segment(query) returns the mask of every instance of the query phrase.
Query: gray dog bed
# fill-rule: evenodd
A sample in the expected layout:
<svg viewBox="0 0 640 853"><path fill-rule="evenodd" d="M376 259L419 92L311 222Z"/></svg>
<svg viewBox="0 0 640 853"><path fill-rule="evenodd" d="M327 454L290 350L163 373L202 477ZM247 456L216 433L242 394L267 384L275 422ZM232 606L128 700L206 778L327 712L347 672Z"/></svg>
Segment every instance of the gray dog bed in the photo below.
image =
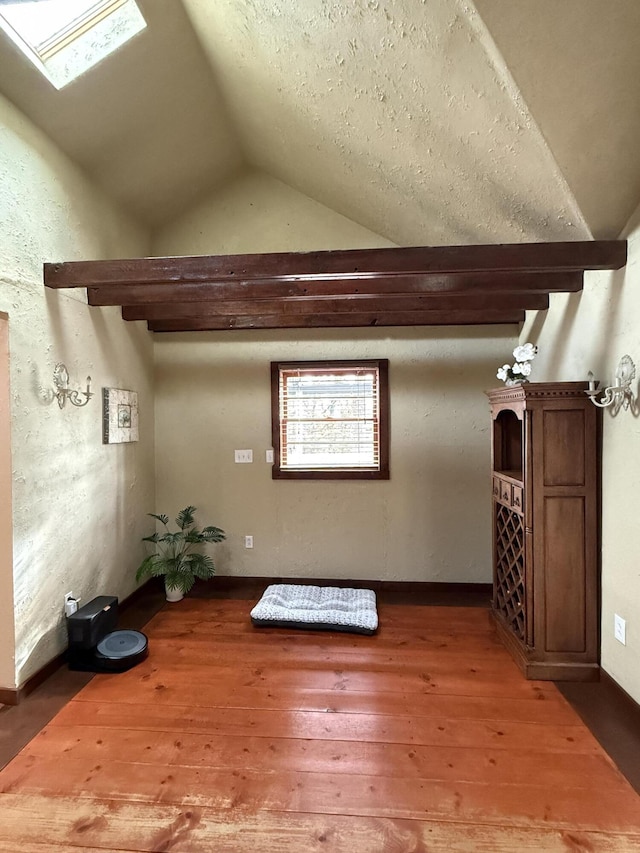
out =
<svg viewBox="0 0 640 853"><path fill-rule="evenodd" d="M377 631L378 619L375 594L372 590L289 584L274 584L268 586L257 605L251 611L251 619L254 626L261 627L276 627L342 631L372 635Z"/></svg>

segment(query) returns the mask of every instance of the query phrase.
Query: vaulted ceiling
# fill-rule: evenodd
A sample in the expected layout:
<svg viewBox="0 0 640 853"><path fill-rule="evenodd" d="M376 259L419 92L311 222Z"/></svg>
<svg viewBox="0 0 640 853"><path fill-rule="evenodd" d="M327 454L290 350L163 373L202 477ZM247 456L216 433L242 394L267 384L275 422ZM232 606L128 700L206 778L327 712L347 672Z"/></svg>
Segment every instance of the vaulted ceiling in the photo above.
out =
<svg viewBox="0 0 640 853"><path fill-rule="evenodd" d="M599 239L616 237L640 199L640 2L632 0L453 0L138 0L149 28L111 57L57 93L5 38L0 39L0 89L121 205L152 228L167 223L250 168L261 170L400 246Z"/></svg>

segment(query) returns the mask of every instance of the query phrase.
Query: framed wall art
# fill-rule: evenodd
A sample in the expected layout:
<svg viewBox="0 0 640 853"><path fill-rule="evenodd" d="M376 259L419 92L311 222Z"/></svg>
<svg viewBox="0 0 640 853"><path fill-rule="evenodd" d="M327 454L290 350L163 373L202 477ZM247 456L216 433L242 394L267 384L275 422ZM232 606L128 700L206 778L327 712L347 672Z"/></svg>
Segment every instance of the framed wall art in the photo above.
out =
<svg viewBox="0 0 640 853"><path fill-rule="evenodd" d="M138 421L138 397L137 392L127 390L110 388L103 388L103 443L107 444L116 443L133 442L138 441L139 436Z"/></svg>

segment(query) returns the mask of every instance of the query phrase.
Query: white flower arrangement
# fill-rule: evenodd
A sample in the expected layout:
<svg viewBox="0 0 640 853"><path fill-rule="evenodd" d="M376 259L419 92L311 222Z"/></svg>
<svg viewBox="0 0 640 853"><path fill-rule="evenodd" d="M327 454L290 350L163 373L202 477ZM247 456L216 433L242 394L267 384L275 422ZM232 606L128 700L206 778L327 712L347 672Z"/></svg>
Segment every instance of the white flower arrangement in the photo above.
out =
<svg viewBox="0 0 640 853"><path fill-rule="evenodd" d="M515 361L513 365L505 364L498 369L496 376L508 386L519 384L528 381L528 377L531 373L531 363L538 351L538 347L529 342L518 346L514 349L513 354Z"/></svg>

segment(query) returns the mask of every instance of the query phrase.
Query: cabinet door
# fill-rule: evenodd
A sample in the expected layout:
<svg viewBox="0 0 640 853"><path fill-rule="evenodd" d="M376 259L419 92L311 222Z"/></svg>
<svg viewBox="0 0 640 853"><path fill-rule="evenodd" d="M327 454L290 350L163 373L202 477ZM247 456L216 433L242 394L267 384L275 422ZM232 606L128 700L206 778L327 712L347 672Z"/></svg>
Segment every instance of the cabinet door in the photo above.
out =
<svg viewBox="0 0 640 853"><path fill-rule="evenodd" d="M579 659L587 653L589 624L587 593L590 583L592 546L588 546L588 523L596 485L591 478L592 462L595 457L594 448L588 444L592 411L571 401L549 401L534 415L533 466L535 601L536 652L548 660Z"/></svg>

